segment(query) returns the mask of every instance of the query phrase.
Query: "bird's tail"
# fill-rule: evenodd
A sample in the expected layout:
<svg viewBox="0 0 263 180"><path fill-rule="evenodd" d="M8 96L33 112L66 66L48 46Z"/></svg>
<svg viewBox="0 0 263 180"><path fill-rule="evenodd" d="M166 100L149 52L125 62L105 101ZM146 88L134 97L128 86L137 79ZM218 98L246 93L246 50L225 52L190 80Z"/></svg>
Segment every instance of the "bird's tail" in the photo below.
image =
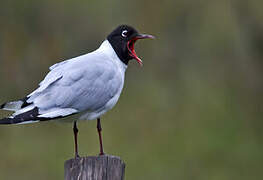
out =
<svg viewBox="0 0 263 180"><path fill-rule="evenodd" d="M0 109L11 111L16 111L21 109L29 105L29 103L27 103L28 97L26 97L22 99L21 100L9 102L5 103L0 106Z"/></svg>
<svg viewBox="0 0 263 180"><path fill-rule="evenodd" d="M26 98L16 101L5 103L4 104L0 106L0 110L1 109L12 111L15 111L11 116L6 118L0 119L0 124L22 124L35 123L35 122L51 120L51 119L64 118L74 114L78 112L76 109L68 108L54 110L46 113L42 114L39 113L39 108L34 105L33 103L29 103L27 102L28 98L27 96Z"/></svg>
<svg viewBox="0 0 263 180"><path fill-rule="evenodd" d="M38 115L38 111L37 107L36 107L32 109L23 113L19 114L14 113L12 116L6 118L0 119L0 124L23 124L39 122L41 118L37 118L37 117L39 114Z"/></svg>
<svg viewBox="0 0 263 180"><path fill-rule="evenodd" d="M5 103L0 106L0 109L11 111L15 111L16 112L12 115L6 118L0 119L0 124L21 124L37 122L40 120L36 120L36 118L39 114L38 113L38 108L33 106L32 103L27 103L28 97L25 98L21 99L21 100L9 102Z"/></svg>

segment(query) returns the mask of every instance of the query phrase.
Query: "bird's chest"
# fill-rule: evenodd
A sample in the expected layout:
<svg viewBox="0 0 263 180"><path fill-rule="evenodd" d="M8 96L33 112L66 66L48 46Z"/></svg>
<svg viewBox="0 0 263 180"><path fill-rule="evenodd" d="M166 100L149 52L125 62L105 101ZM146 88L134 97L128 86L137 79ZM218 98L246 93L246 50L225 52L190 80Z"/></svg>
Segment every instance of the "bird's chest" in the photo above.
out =
<svg viewBox="0 0 263 180"><path fill-rule="evenodd" d="M86 99L89 104L88 108L83 112L85 112L83 116L82 115L80 119L89 119L87 120L95 119L99 117L111 109L115 106L119 98L123 88L124 84L124 75L122 76L118 76L109 81L105 83L104 84L102 89L100 90L94 91L96 95L94 96L90 96Z"/></svg>
<svg viewBox="0 0 263 180"><path fill-rule="evenodd" d="M116 85L117 89L116 87L115 92L111 92L110 95L111 95L111 99L105 104L105 108L108 109L112 109L114 107L118 100L122 91L124 84L124 75L123 77L119 77L118 81L117 79L116 81L117 87ZM114 83L111 85L114 86Z"/></svg>
<svg viewBox="0 0 263 180"><path fill-rule="evenodd" d="M81 98L84 103L83 102L84 107L80 107L80 109L86 110L94 112L94 111L98 111L106 109L111 109L116 103L121 93L123 87L124 81L124 76L125 75L120 72L116 71L104 71L103 73L98 75L93 81L89 80L88 83L83 83L85 91L81 91Z"/></svg>

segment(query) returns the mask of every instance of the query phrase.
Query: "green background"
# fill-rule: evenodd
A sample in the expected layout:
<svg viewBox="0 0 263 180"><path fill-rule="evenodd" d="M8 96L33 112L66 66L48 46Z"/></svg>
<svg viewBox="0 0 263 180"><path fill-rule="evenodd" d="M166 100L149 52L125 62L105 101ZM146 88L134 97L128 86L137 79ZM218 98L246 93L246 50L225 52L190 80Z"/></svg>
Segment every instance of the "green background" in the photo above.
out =
<svg viewBox="0 0 263 180"><path fill-rule="evenodd" d="M129 24L137 28L140 32L155 35L157 39L141 41L136 44L137 54L145 61L142 69L135 61L130 62L123 92L115 108L102 117L103 136L106 153L120 156L126 163L126 180L180 180L233 180L262 179L263 145L262 119L263 115L263 10L263 1L255 0L246 1L240 0L179 0L145 1L135 0L131 1L119 0L108 1L72 0L29 0L5 1L1 0L0 8L0 102L19 99L33 91L48 71L48 67L57 62L95 50L112 30L121 23ZM67 123L45 122L36 124L0 127L0 179L6 180L21 179L55 180L63 178L63 162L73 156L73 140L72 125ZM95 121L87 121L79 124L79 133L80 152L82 156L99 154L99 147ZM6 116L8 112L1 111L0 117Z"/></svg>

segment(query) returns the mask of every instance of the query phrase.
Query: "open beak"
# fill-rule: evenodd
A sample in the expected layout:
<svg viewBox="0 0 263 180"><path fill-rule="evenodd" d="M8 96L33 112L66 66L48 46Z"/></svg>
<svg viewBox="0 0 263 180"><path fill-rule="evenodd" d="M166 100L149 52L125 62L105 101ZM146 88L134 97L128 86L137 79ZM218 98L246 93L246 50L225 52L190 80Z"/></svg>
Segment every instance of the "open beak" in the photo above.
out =
<svg viewBox="0 0 263 180"><path fill-rule="evenodd" d="M127 47L129 51L129 55L132 57L142 66L142 61L137 55L135 51L134 46L135 42L139 39L154 39L155 37L151 35L143 34L139 34L137 35L127 42Z"/></svg>

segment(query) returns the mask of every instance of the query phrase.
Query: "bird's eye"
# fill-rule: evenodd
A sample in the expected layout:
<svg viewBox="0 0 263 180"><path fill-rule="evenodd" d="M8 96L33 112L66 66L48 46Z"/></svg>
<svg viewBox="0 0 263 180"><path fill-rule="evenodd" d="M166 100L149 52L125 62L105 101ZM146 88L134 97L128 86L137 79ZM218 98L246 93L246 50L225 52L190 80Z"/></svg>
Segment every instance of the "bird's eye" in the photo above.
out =
<svg viewBox="0 0 263 180"><path fill-rule="evenodd" d="M123 36L121 37L127 37L128 31L127 30L123 30L121 35Z"/></svg>

